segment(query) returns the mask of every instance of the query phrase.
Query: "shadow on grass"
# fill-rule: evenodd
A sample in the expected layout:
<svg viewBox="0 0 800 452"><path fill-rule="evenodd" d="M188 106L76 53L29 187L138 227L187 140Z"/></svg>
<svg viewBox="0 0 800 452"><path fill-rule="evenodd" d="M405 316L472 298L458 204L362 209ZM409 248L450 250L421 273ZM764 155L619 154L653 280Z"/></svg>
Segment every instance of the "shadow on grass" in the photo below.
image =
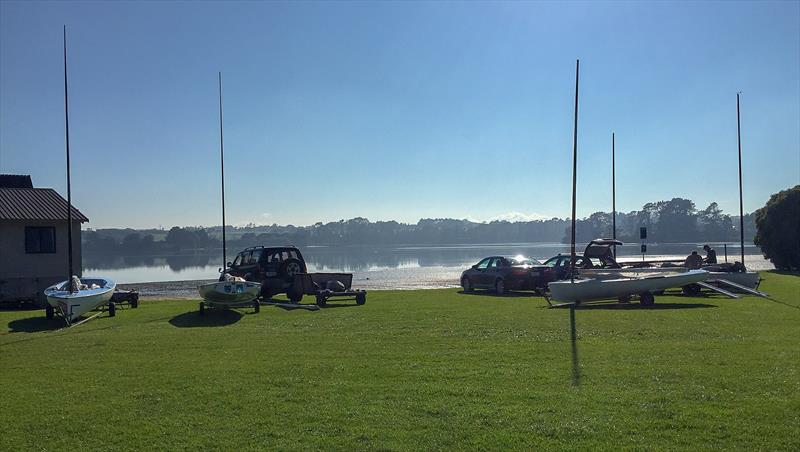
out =
<svg viewBox="0 0 800 452"><path fill-rule="evenodd" d="M31 333L45 331L52 331L60 329L65 326L64 320L60 318L48 319L43 315L35 317L32 317L14 320L8 323L9 332L14 333L24 332Z"/></svg>
<svg viewBox="0 0 800 452"><path fill-rule="evenodd" d="M686 309L709 308L716 308L716 305L701 303L656 303L650 306L643 306L638 303L622 303L610 302L608 303L582 304L575 307L576 310L667 310Z"/></svg>
<svg viewBox="0 0 800 452"><path fill-rule="evenodd" d="M206 309L202 317L198 311L187 312L176 316L168 321L173 326L181 328L208 327L220 327L233 324L241 320L243 314L235 310L210 309Z"/></svg>
<svg viewBox="0 0 800 452"><path fill-rule="evenodd" d="M501 295L491 290L477 290L466 292L464 290L460 290L458 293L463 295L476 296L488 297L507 298L540 298L543 296L534 292L511 291L507 291L505 294Z"/></svg>

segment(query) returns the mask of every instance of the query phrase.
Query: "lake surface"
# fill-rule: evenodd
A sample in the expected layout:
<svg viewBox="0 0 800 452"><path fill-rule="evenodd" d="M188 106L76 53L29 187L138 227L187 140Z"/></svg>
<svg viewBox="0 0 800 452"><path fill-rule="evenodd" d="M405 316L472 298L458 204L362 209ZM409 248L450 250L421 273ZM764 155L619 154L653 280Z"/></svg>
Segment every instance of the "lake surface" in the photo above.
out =
<svg viewBox="0 0 800 452"><path fill-rule="evenodd" d="M461 272L485 257L495 255L513 256L520 254L543 261L559 253L569 253L569 245L548 243L429 246L310 246L301 248L310 272L354 272L354 286L369 289L405 289L454 287L458 285ZM209 280L218 278L218 270L222 265L221 251L212 253L151 256L100 256L84 255L84 275L101 275L112 278L119 283L140 283ZM687 244L648 244L647 259L684 259L693 249L704 255L697 243ZM747 269L758 270L773 269L772 264L761 256L759 248L751 244L745 246ZM642 259L638 243L617 247L619 261ZM728 261L740 260L739 244L727 244ZM723 244L711 244L717 250L719 262L725 261ZM229 250L228 260L232 260L238 250ZM585 243L575 251L582 253Z"/></svg>

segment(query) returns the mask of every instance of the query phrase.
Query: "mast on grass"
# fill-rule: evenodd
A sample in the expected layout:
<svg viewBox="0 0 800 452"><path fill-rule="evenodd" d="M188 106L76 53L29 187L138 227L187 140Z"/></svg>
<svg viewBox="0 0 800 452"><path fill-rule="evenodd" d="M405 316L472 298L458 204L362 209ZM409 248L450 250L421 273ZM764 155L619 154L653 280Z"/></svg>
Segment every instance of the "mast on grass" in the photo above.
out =
<svg viewBox="0 0 800 452"><path fill-rule="evenodd" d="M741 260L743 266L745 262L744 241L744 227L743 210L742 167L742 156L741 137L740 114L740 93L737 93L737 131L738 143L739 187L740 221L740 238Z"/></svg>
<svg viewBox="0 0 800 452"><path fill-rule="evenodd" d="M576 227L576 180L577 158L577 136L578 114L579 73L579 58L576 62L575 100L574 107L574 120L573 143L573 163L572 198L572 219L571 242L570 280L574 283L575 264L576 256L575 249Z"/></svg>
<svg viewBox="0 0 800 452"><path fill-rule="evenodd" d="M223 271L227 268L226 245L226 237L225 228L226 224L225 217L225 189L224 166L224 151L223 128L223 117L222 92L221 71L218 74L219 102L219 116L220 138L220 151L221 173L221 188L222 210L222 234L223 256Z"/></svg>
<svg viewBox="0 0 800 452"><path fill-rule="evenodd" d="M615 134L616 133L612 132L612 239L616 240L616 218L615 195ZM616 260L616 245L613 245L613 255Z"/></svg>
<svg viewBox="0 0 800 452"><path fill-rule="evenodd" d="M68 246L68 271L67 284L71 294L73 291L72 277L73 275L73 253L72 236L71 193L70 166L70 151L68 105L68 90L67 67L66 25L63 26L63 46L64 68L64 88L65 110L65 130L66 152L67 197L67 224Z"/></svg>

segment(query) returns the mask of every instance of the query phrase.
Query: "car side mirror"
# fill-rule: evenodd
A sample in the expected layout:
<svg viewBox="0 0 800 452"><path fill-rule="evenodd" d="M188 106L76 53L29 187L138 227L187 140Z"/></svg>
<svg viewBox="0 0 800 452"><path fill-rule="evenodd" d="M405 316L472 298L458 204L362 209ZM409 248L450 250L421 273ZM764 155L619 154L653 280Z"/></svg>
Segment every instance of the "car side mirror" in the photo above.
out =
<svg viewBox="0 0 800 452"><path fill-rule="evenodd" d="M223 268L222 270L221 266L219 269L218 267L218 272L221 273L222 273Z"/></svg>
<svg viewBox="0 0 800 452"><path fill-rule="evenodd" d="M227 262L226 265L227 267L231 267L232 265L232 263L231 262Z"/></svg>

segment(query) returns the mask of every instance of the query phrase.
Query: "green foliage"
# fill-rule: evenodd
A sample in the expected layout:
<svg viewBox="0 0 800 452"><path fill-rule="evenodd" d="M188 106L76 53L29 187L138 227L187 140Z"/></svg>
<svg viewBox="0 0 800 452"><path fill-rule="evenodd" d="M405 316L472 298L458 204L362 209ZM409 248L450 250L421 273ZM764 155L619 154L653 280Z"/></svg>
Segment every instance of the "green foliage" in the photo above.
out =
<svg viewBox="0 0 800 452"><path fill-rule="evenodd" d="M800 450L800 349L795 345L800 321L800 276L767 273L762 286L776 301L747 297L740 300L659 296L654 309L577 309L574 356L568 310L547 308L542 298L529 296L463 295L454 290L372 292L365 306L332 308L314 312L262 307L260 314L212 311L205 317L197 316L197 300L146 302L137 310L120 310L115 318L102 317L70 330L52 332L41 311L0 311L0 322L10 330L0 335L0 426L0 450L367 450L505 450L665 450Z"/></svg>
<svg viewBox="0 0 800 452"><path fill-rule="evenodd" d="M765 256L779 269L800 269L800 184L790 189L785 190L771 196L765 206L755 212L755 223L758 230L753 242L760 247Z"/></svg>

